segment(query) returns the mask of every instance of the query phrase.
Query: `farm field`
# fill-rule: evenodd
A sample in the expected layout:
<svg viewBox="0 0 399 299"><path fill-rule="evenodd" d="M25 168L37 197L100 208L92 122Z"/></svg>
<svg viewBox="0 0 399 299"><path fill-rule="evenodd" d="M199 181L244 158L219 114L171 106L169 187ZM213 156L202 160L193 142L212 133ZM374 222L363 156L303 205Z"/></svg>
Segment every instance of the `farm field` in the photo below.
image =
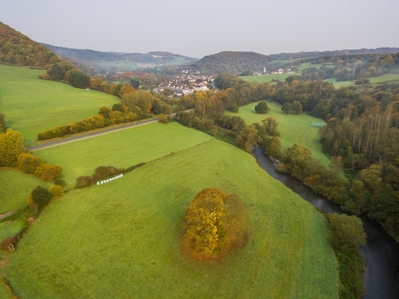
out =
<svg viewBox="0 0 399 299"><path fill-rule="evenodd" d="M328 158L323 154L321 145L319 142L319 128L309 126L313 122L319 123L325 121L306 114L294 115L296 114L283 114L281 110L281 105L274 102L267 102L267 104L271 110L268 114L257 114L254 109L257 103L253 103L240 107L238 113L226 112L231 115L237 115L241 117L245 120L246 124L259 123L266 118L271 117L277 120L278 124L277 128L281 135L280 138L282 149L288 148L296 144L304 145L312 151L312 157L320 161L323 165L328 166L330 162Z"/></svg>
<svg viewBox="0 0 399 299"><path fill-rule="evenodd" d="M63 169L63 179L69 184L74 184L77 177L85 175L92 175L98 166L113 166L119 168L126 168L143 162L147 162L161 157L210 140L212 136L185 127L177 123L169 123L166 125L159 122L133 128L75 142L56 147L34 151L34 155L40 157L48 163L55 165L60 165Z"/></svg>
<svg viewBox="0 0 399 299"><path fill-rule="evenodd" d="M18 249L8 264L6 277L18 298L24 299L47 298L263 298L266 293L268 298L312 298L316 294L323 298L338 298L338 284L337 263L330 243L328 226L323 216L289 189L273 179L260 168L253 157L237 148L217 140L212 140L150 163L125 175L122 179L103 185L74 190L50 204L34 223L19 244ZM182 223L185 210L197 192L207 187L217 187L228 193L237 193L247 203L249 218L249 243L242 249L231 253L220 260L198 264L183 257L179 251L179 239L182 234Z"/></svg>
<svg viewBox="0 0 399 299"><path fill-rule="evenodd" d="M118 103L119 99L111 95L95 91L74 88L66 84L38 79L38 76L44 73L44 70L30 69L26 67L6 66L0 64L0 110L5 116L7 126L22 133L25 141L25 147L34 144L37 140L37 134L42 131L83 119L97 113L100 107L104 106L111 107L114 103Z"/></svg>
<svg viewBox="0 0 399 299"><path fill-rule="evenodd" d="M0 168L0 186L2 186L0 189L0 215L12 210L20 208L27 205L26 201L27 197L33 190L37 186L44 186L48 187L52 184L46 183L37 178L33 175L25 174L18 170L14 168Z"/></svg>

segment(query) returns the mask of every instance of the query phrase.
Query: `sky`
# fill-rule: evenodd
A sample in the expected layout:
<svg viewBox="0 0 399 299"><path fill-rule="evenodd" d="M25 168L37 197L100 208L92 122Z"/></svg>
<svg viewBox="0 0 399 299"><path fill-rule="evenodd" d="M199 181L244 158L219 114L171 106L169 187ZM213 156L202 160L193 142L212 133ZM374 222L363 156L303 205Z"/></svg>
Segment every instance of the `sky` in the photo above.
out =
<svg viewBox="0 0 399 299"><path fill-rule="evenodd" d="M3 0L0 6L0 21L38 42L63 47L82 49L89 49L106 52L143 53L154 51L164 51L191 57L198 58L224 51L250 51L266 55L287 52L316 51L388 47L399 47L399 0L277 0L273 1L267 0L203 0L199 1L179 0L145 0L141 1L135 0Z"/></svg>

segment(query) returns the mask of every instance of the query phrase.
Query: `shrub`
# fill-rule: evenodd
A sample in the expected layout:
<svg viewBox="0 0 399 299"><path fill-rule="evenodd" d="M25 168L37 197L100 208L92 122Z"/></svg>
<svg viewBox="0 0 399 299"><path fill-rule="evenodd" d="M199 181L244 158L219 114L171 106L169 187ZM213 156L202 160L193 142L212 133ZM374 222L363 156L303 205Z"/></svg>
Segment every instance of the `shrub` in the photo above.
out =
<svg viewBox="0 0 399 299"><path fill-rule="evenodd" d="M56 165L52 165L44 163L44 164L39 165L36 169L34 175L38 177L40 179L47 182L52 181L59 178L61 175L62 169L60 166Z"/></svg>
<svg viewBox="0 0 399 299"><path fill-rule="evenodd" d="M49 202L51 198L51 195L48 189L45 188L40 186L38 186L32 191L31 196L32 194L32 202L37 204L39 210L43 209Z"/></svg>
<svg viewBox="0 0 399 299"><path fill-rule="evenodd" d="M90 176L81 176L77 178L75 186L76 188L80 188L87 187L94 183L94 181L92 177Z"/></svg>
<svg viewBox="0 0 399 299"><path fill-rule="evenodd" d="M54 185L50 187L49 191L52 197L52 198L56 198L62 196L63 192L63 188L61 186L57 185Z"/></svg>
<svg viewBox="0 0 399 299"><path fill-rule="evenodd" d="M114 167L110 166L106 167L107 166L100 166L95 169L95 174L94 172L93 177L94 181L100 181L116 175L122 172L118 169Z"/></svg>

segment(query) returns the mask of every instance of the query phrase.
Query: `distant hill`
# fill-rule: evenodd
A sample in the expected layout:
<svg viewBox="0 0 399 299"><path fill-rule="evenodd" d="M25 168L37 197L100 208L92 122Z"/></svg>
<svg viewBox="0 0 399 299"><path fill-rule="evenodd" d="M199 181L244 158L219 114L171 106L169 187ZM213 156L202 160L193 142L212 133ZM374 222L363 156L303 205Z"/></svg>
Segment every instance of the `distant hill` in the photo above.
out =
<svg viewBox="0 0 399 299"><path fill-rule="evenodd" d="M50 64L55 63L60 61L58 57L50 50L43 45L37 43L26 36L7 25L1 22L0 23L0 63L3 63L13 65L22 65L38 67L43 67Z"/></svg>
<svg viewBox="0 0 399 299"><path fill-rule="evenodd" d="M382 48L370 49L365 48L361 49L355 49L351 50L347 49L346 50L324 51L321 52L315 51L306 52L288 53L272 54L271 56L277 59L285 60L290 59L313 58L319 57L338 56L358 55L379 54L381 55L386 54L394 54L399 52L399 48L395 47L380 47Z"/></svg>
<svg viewBox="0 0 399 299"><path fill-rule="evenodd" d="M222 73L237 74L247 70L256 71L262 71L269 64L272 59L272 57L257 53L253 52L241 52L225 51L213 55L209 55L196 62L191 64L191 67L199 71L205 71L212 72L217 74Z"/></svg>
<svg viewBox="0 0 399 299"><path fill-rule="evenodd" d="M164 66L185 64L193 62L197 60L196 58L189 57L167 52L150 52L146 54L136 53L101 52L99 51L83 49L76 49L61 47L45 44L44 45L61 57L93 67L117 71L129 71L137 69L152 69L158 67Z"/></svg>

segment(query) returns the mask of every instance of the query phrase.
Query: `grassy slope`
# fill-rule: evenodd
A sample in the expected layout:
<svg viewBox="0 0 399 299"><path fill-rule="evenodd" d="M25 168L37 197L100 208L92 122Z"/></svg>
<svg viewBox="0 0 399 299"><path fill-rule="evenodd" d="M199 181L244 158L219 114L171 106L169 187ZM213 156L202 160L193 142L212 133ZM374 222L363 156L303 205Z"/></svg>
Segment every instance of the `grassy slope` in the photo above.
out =
<svg viewBox="0 0 399 299"><path fill-rule="evenodd" d="M256 114L254 108L258 103L253 103L240 107L238 114L230 113L232 115L237 115L243 118L246 122L246 124L258 123L269 117L275 118L278 123L278 130L281 134L280 138L282 149L290 147L295 144L301 144L312 150L312 157L321 161L326 167L329 163L329 159L323 154L321 146L319 142L319 128L310 126L310 123L315 122L325 122L322 120L306 114L295 115L293 114L283 114L281 111L281 105L273 102L266 102L271 110L268 114Z"/></svg>
<svg viewBox="0 0 399 299"><path fill-rule="evenodd" d="M32 191L37 185L46 186L50 184L45 183L32 175L25 174L16 169L8 168L0 168L0 215L14 209L18 209L26 205L26 201L27 197Z"/></svg>
<svg viewBox="0 0 399 299"><path fill-rule="evenodd" d="M219 141L215 140L161 159L129 173L121 179L105 185L72 191L48 207L23 239L8 266L7 277L19 298L256 298L313 298L317 296L324 298L337 298L338 289L335 257L329 242L329 232L324 217L290 190L271 178L259 167L251 156L236 148ZM243 198L247 205L250 221L249 242L245 248L226 257L221 261L198 265L180 256L178 245L184 211L197 192L206 187L219 187L227 193L235 192Z"/></svg>
<svg viewBox="0 0 399 299"><path fill-rule="evenodd" d="M23 134L25 141L25 145L31 145L37 141L37 134L47 129L77 121L90 116L96 114L101 106L106 106L110 107L115 103L119 102L118 98L104 93L79 89L70 86L62 83L47 81L38 79L38 76L44 72L43 70L34 70L24 67L20 67L0 65L0 112L5 114L7 126L19 131Z"/></svg>
<svg viewBox="0 0 399 299"><path fill-rule="evenodd" d="M127 167L143 162L147 162L183 149L203 142L211 139L212 137L198 131L192 130L175 123L164 124L158 123L146 125L87 139L82 141L66 144L62 146L36 151L33 153L51 164L60 165L63 169L63 179L70 184L74 184L77 177L84 175L92 175L98 166L112 166L120 168Z"/></svg>

